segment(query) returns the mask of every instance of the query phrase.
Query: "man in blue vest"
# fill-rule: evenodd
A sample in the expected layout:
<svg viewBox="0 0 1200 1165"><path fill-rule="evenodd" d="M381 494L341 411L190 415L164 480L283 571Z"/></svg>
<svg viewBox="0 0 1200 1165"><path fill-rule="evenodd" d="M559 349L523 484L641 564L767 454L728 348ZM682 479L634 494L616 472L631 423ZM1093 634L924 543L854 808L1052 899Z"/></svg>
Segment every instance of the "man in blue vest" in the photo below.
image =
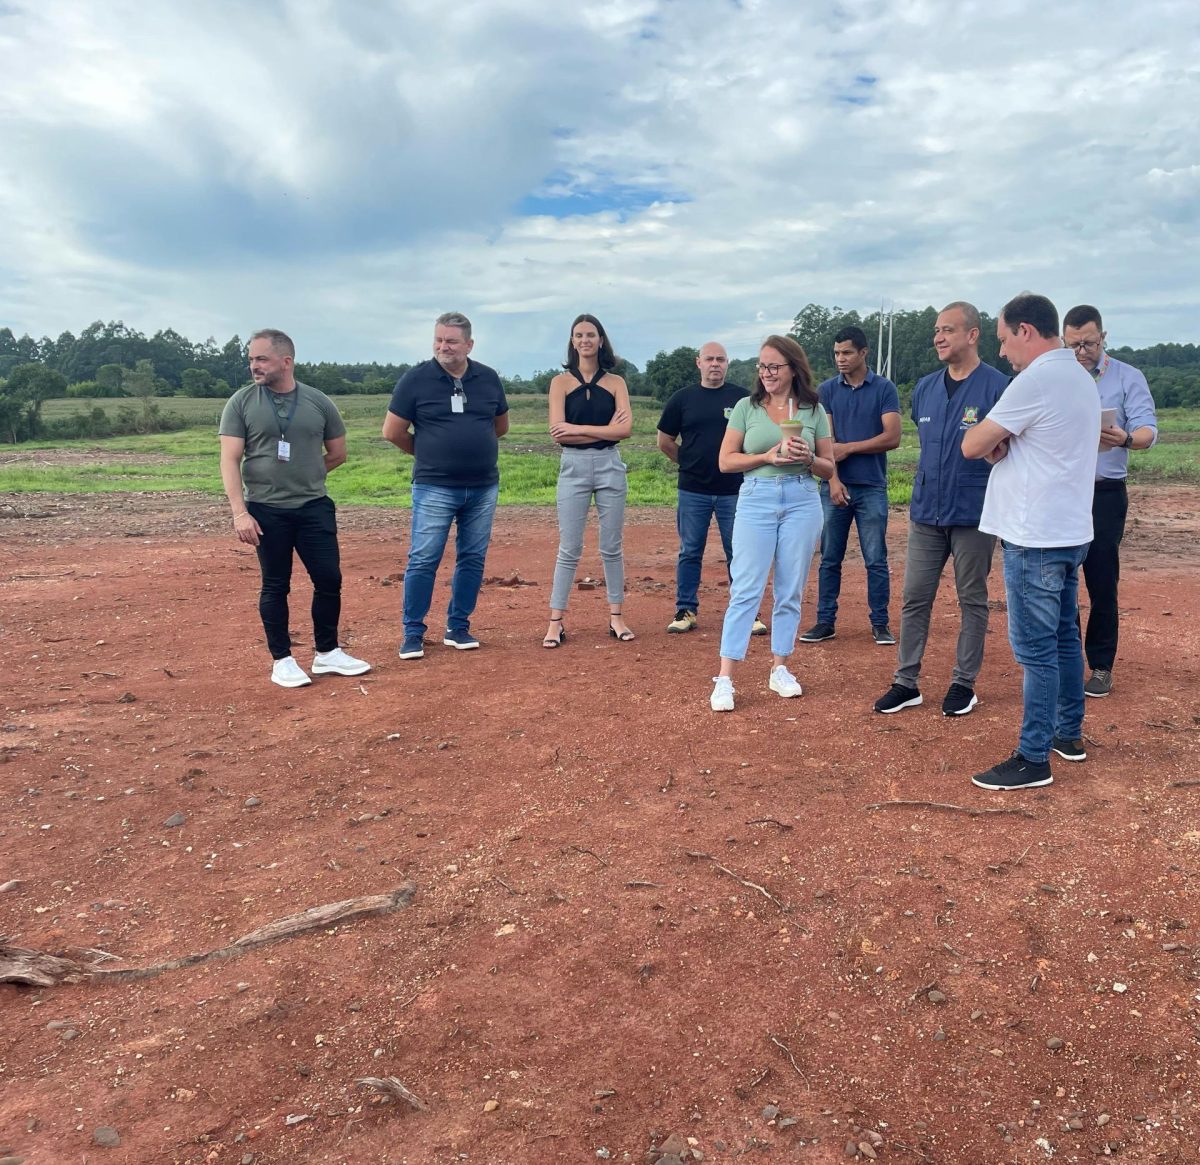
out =
<svg viewBox="0 0 1200 1165"><path fill-rule="evenodd" d="M952 556L961 621L952 681L941 706L943 715L966 715L978 704L973 686L982 663L988 620L988 580L996 538L978 530L991 465L985 460L968 461L961 453L962 436L988 414L1005 389L1009 378L980 360L978 350L981 322L977 308L960 300L946 306L937 317L933 345L945 368L920 379L913 393L911 414L916 425L921 448L911 501L897 670L890 690L874 703L875 712L894 713L924 702L917 683L930 626L930 616L944 566Z"/></svg>

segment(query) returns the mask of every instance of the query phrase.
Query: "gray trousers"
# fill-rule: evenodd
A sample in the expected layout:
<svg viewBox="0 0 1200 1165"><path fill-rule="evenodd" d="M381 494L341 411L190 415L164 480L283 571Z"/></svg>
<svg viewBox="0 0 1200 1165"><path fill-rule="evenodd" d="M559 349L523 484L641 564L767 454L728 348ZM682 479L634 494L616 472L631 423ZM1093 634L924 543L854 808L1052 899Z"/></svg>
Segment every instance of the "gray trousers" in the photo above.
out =
<svg viewBox="0 0 1200 1165"><path fill-rule="evenodd" d="M560 540L554 572L550 602L551 609L566 610L582 551L586 517L593 496L599 518L599 551L603 566L608 604L619 607L624 601L623 526L627 489L627 470L616 447L601 449L581 449L563 446L556 496Z"/></svg>
<svg viewBox="0 0 1200 1165"><path fill-rule="evenodd" d="M972 688L982 665L988 621L988 579L996 537L981 532L975 527L938 527L910 522L908 536L896 683L911 688L917 688L921 663L929 632L931 612L943 569L948 559L953 556L955 580L961 620L952 682Z"/></svg>

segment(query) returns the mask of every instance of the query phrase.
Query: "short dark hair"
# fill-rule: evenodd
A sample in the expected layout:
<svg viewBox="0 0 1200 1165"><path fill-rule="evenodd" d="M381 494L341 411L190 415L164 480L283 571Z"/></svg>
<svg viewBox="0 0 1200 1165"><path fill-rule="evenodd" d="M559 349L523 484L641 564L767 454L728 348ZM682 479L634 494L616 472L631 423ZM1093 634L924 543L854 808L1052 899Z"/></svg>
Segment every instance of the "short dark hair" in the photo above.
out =
<svg viewBox="0 0 1200 1165"><path fill-rule="evenodd" d="M977 308L972 304L966 301L954 301L944 306L940 314L957 309L962 313L967 330L982 328L981 317Z"/></svg>
<svg viewBox="0 0 1200 1165"><path fill-rule="evenodd" d="M249 338L248 344L256 340L263 339L268 340L276 354L295 358L295 345L289 336L281 330L270 328L255 331Z"/></svg>
<svg viewBox="0 0 1200 1165"><path fill-rule="evenodd" d="M813 385L813 378L810 365L803 347L792 337L773 334L764 339L759 349L771 346L781 354L792 372L792 392L799 403L811 407L819 404L819 396ZM760 375L756 375L755 384L750 397L752 405L761 407L767 394Z"/></svg>
<svg viewBox="0 0 1200 1165"><path fill-rule="evenodd" d="M1068 327L1079 329L1090 323L1095 323L1098 330L1103 331L1103 326L1100 313L1097 308L1091 305L1083 304L1071 308L1065 315L1062 322L1064 330Z"/></svg>
<svg viewBox="0 0 1200 1165"><path fill-rule="evenodd" d="M590 323L596 327L600 340L600 346L597 354L598 366L605 373L612 371L619 362L612 345L602 324L595 316L587 313L580 313L572 323L568 339L566 363L562 366L568 370L577 372L579 363L578 353L574 349L571 339L575 327L582 322Z"/></svg>
<svg viewBox="0 0 1200 1165"><path fill-rule="evenodd" d="M833 339L834 344L846 342L851 342L859 352L868 349L868 341L865 333L860 327L853 325L848 325L837 332Z"/></svg>
<svg viewBox="0 0 1200 1165"><path fill-rule="evenodd" d="M1059 337L1059 319L1057 310L1051 300L1045 296L1026 291L1012 298L1001 310L1001 316L1009 332L1016 332L1021 324L1029 324L1042 338L1049 339Z"/></svg>

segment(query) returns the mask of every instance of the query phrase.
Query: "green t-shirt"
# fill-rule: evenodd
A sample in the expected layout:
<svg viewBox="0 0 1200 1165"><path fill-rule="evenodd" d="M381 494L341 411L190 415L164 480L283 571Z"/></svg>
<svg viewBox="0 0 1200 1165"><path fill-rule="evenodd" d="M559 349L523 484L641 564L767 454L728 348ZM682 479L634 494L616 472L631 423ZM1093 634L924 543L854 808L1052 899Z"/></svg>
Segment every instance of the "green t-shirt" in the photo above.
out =
<svg viewBox="0 0 1200 1165"><path fill-rule="evenodd" d="M324 442L345 436L346 428L333 400L315 388L296 382L295 412L289 423L288 415L293 403L293 393L279 394L253 383L235 392L226 403L220 420L219 435L242 438L246 444L241 468L245 500L285 508L297 508L314 499L325 496ZM290 460L285 462L278 459L278 444L285 431L290 447Z"/></svg>
<svg viewBox="0 0 1200 1165"><path fill-rule="evenodd" d="M727 427L743 433L742 452L754 455L765 453L779 444L783 435L778 425L770 419L764 407L753 405L748 397L739 401L734 407ZM815 454L816 440L831 436L828 419L822 406L818 404L813 406L802 406L797 409L794 418L803 421L802 437ZM745 472L749 476L763 476L768 477L786 475L812 476L810 467L797 462L785 465L766 464Z"/></svg>

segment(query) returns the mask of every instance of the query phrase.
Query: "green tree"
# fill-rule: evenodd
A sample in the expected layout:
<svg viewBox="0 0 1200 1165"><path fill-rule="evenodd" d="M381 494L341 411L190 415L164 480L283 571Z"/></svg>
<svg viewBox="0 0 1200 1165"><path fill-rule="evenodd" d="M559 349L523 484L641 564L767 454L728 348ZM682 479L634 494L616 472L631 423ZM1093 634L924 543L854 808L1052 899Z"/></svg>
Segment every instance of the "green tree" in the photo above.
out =
<svg viewBox="0 0 1200 1165"><path fill-rule="evenodd" d="M148 359L137 360L133 370L127 372L124 378L123 387L126 393L140 402L140 423L139 432L151 432L155 431L159 415L159 410L155 398L165 386L163 381L156 375L152 362Z"/></svg>
<svg viewBox="0 0 1200 1165"><path fill-rule="evenodd" d="M37 363L29 363L16 366L6 380L0 383L0 421L7 440L12 443L37 437L42 429L41 409L43 400L66 396L67 380L61 373Z"/></svg>
<svg viewBox="0 0 1200 1165"><path fill-rule="evenodd" d="M699 349L682 345L669 353L662 351L648 361L645 372L645 384L650 394L659 400L666 400L676 391L696 383L699 377L696 363Z"/></svg>

